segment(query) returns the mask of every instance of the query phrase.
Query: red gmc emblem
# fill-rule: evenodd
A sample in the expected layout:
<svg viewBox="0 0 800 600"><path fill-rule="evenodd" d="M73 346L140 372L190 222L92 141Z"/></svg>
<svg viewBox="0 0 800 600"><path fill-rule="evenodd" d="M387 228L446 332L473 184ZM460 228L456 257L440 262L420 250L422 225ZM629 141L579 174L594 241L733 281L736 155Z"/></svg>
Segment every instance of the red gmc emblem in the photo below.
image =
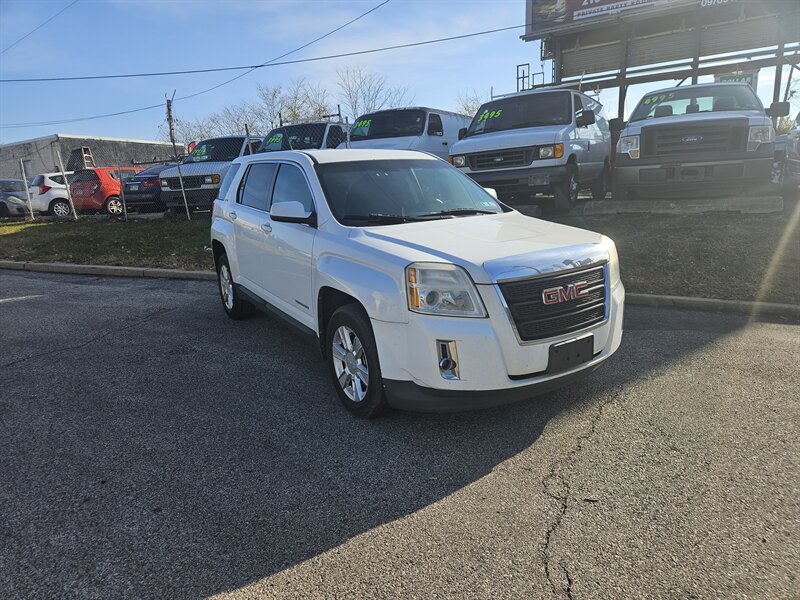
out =
<svg viewBox="0 0 800 600"><path fill-rule="evenodd" d="M588 282L583 282L571 283L566 286L549 288L542 291L542 300L545 305L550 305L577 299L582 298L588 295Z"/></svg>

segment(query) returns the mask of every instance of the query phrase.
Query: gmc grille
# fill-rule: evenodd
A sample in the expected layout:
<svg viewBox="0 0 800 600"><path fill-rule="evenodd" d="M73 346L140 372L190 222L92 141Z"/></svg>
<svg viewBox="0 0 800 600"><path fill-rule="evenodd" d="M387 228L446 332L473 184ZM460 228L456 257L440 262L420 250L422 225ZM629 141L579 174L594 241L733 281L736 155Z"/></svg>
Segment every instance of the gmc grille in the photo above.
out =
<svg viewBox="0 0 800 600"><path fill-rule="evenodd" d="M694 124L690 126L686 124L643 127L642 156L675 157L679 158L688 155L707 155L712 158L711 154L742 152L746 150L748 131L747 123L740 120L732 120L708 124Z"/></svg>
<svg viewBox="0 0 800 600"><path fill-rule="evenodd" d="M520 148L472 154L467 156L469 165L472 170L479 170L505 168L524 166L529 165L533 159L533 149Z"/></svg>
<svg viewBox="0 0 800 600"><path fill-rule="evenodd" d="M202 177L198 176L192 176L188 177L183 177L183 181L184 189L200 188L202 184ZM171 190L181 190L181 185L179 177L173 177L171 178L167 178L168 185Z"/></svg>
<svg viewBox="0 0 800 600"><path fill-rule="evenodd" d="M578 331L602 322L606 319L606 293L605 268L601 266L545 277L538 277L507 282L499 282L498 285L510 312L520 340L530 341L548 338ZM587 283L585 296L548 305L543 303L542 292L548 288L561 287L566 289L569 284Z"/></svg>

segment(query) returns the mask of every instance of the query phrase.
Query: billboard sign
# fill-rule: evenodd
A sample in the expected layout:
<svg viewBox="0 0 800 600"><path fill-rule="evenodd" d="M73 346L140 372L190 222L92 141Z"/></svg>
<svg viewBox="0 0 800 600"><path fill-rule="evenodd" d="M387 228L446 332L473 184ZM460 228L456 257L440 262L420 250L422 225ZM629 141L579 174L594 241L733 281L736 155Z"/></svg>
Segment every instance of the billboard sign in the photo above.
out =
<svg viewBox="0 0 800 600"><path fill-rule="evenodd" d="M580 24L590 25L597 21L609 19L621 13L647 9L655 9L675 6L697 4L698 0L528 0L527 29L526 38Z"/></svg>
<svg viewBox="0 0 800 600"><path fill-rule="evenodd" d="M715 82L720 83L747 83L755 91L757 91L758 79L758 70L752 70L750 71L733 73L719 74L715 75L714 78Z"/></svg>

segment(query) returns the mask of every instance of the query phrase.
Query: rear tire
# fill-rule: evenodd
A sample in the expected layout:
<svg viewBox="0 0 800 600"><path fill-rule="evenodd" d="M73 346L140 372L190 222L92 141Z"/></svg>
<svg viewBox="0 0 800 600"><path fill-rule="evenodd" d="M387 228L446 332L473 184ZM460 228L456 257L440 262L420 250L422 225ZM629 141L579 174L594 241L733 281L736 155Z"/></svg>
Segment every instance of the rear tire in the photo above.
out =
<svg viewBox="0 0 800 600"><path fill-rule="evenodd" d="M388 406L384 395L381 371L373 332L367 316L361 307L355 304L348 304L337 309L329 320L326 331L326 356L332 381L340 400L347 410L361 418L373 418L385 411Z"/></svg>
<svg viewBox="0 0 800 600"><path fill-rule="evenodd" d="M248 302L242 299L233 281L229 263L226 254L222 253L217 259L216 263L217 271L218 287L224 311L228 317L234 320L240 320L248 317L252 315L254 307Z"/></svg>
<svg viewBox="0 0 800 600"><path fill-rule="evenodd" d="M557 212L568 212L573 209L577 201L579 186L578 172L577 167L571 163L566 166L567 172L565 180L557 184L553 187L554 197L554 207Z"/></svg>
<svg viewBox="0 0 800 600"><path fill-rule="evenodd" d="M121 217L124 213L124 208L122 202L118 196L110 196L105 202L101 211L113 217Z"/></svg>
<svg viewBox="0 0 800 600"><path fill-rule="evenodd" d="M69 203L67 200L58 198L52 201L48 208L48 214L53 216L57 218L66 218L70 216L72 211Z"/></svg>

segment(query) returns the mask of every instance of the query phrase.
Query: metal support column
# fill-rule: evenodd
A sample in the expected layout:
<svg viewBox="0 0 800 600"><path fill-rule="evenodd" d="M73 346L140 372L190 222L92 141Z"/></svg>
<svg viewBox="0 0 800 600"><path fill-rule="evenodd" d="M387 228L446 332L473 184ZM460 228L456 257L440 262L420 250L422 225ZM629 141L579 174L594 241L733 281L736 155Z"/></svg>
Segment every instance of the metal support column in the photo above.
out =
<svg viewBox="0 0 800 600"><path fill-rule="evenodd" d="M619 81L619 88L618 105L617 118L624 119L625 102L627 93L626 75L627 76L628 49L629 29L628 25L623 23L621 26L621 64L618 77Z"/></svg>

